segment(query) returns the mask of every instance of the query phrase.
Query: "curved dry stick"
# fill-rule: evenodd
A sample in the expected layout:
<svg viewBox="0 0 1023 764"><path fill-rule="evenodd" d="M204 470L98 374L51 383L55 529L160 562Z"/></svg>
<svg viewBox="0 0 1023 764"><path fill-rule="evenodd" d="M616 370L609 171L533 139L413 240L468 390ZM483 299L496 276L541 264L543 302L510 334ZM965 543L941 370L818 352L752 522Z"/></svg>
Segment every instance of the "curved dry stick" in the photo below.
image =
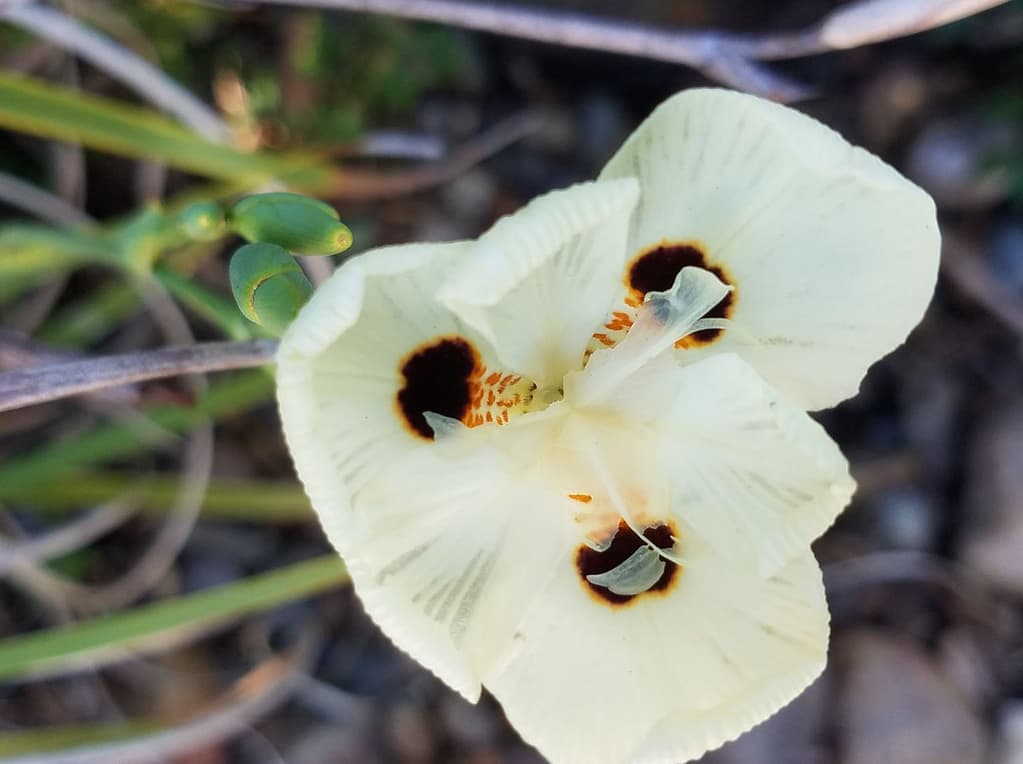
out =
<svg viewBox="0 0 1023 764"><path fill-rule="evenodd" d="M58 196L8 173L0 173L0 201L29 213L52 224L64 227L69 227L94 222L82 210Z"/></svg>
<svg viewBox="0 0 1023 764"><path fill-rule="evenodd" d="M230 738L243 732L259 719L284 703L300 685L307 671L316 639L306 636L296 647L267 659L236 680L229 690L210 707L199 711L183 723L173 728L139 736L125 741L88 745L56 751L5 758L5 764L53 764L58 761L64 764L105 764L112 761L135 764L173 759L197 748Z"/></svg>
<svg viewBox="0 0 1023 764"><path fill-rule="evenodd" d="M131 383L182 375L245 368L272 363L277 343L273 340L256 340L243 342L213 342L55 364L0 373L0 412Z"/></svg>
<svg viewBox="0 0 1023 764"><path fill-rule="evenodd" d="M812 26L795 32L758 36L734 34L717 30L672 30L651 25L532 7L453 0L255 0L271 4L380 13L572 47L584 48L689 65L718 82L785 102L807 96L807 89L756 63L760 60L797 58L882 41L921 32L1002 4L1008 0L860 0L840 7Z"/></svg>
<svg viewBox="0 0 1023 764"><path fill-rule="evenodd" d="M121 608L140 598L164 576L187 541L198 518L211 474L214 442L213 424L205 416L188 437L178 490L174 503L152 540L141 555L122 575L106 585L83 586L71 581L65 581L66 591L71 595L70 604L80 614ZM150 278L137 283L143 299L168 342L193 343L195 338L182 310L158 282ZM192 373L187 378L189 386L197 397L207 389L205 376L200 373Z"/></svg>
<svg viewBox="0 0 1023 764"><path fill-rule="evenodd" d="M372 172L346 168L341 173L336 187L331 190L333 199L366 201L390 197L398 194L411 193L444 183L458 176L504 148L539 129L543 119L540 114L533 112L523 112L512 116L486 130L450 152L442 161L388 173Z"/></svg>
<svg viewBox="0 0 1023 764"><path fill-rule="evenodd" d="M941 262L941 273L947 278L965 295L979 304L1008 329L1023 337L1023 303L1012 290L999 281L976 251L976 247L967 240L951 232L944 232Z"/></svg>
<svg viewBox="0 0 1023 764"><path fill-rule="evenodd" d="M46 533L23 540L0 543L0 576L5 575L11 569L29 564L39 564L79 549L110 532L131 517L137 509L129 499L118 499L93 510L72 521Z"/></svg>
<svg viewBox="0 0 1023 764"><path fill-rule="evenodd" d="M911 582L927 582L940 586L953 594L981 620L992 623L996 620L996 604L991 587L976 573L964 564L926 552L900 550L871 553L822 565L826 589L830 595L853 591L872 584Z"/></svg>
<svg viewBox="0 0 1023 764"><path fill-rule="evenodd" d="M565 46L589 49L683 64L704 72L711 78L737 88L787 101L805 97L808 93L802 86L740 55L734 43L745 39L724 32L671 30L651 25L570 12L501 4L461 2L457 0L256 0L268 4L368 12L391 15Z"/></svg>

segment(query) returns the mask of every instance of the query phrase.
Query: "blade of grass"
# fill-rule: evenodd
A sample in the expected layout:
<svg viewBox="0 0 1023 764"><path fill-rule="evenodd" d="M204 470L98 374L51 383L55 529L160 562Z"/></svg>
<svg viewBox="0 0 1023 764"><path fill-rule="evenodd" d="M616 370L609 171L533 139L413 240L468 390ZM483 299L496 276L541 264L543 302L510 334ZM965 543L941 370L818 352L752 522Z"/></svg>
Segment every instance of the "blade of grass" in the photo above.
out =
<svg viewBox="0 0 1023 764"><path fill-rule="evenodd" d="M80 746L100 744L129 739L163 729L166 725L154 718L146 718L121 722L60 726L49 726L27 729L5 729L0 738L0 756L7 757L41 754Z"/></svg>
<svg viewBox="0 0 1023 764"><path fill-rule="evenodd" d="M145 651L147 644L166 644L165 637L184 630L192 633L250 613L318 594L346 583L349 577L341 559L332 553L196 593L164 600L80 622L0 640L0 680L22 679L43 674L50 675L70 669L92 667L98 661L110 661L119 656Z"/></svg>
<svg viewBox="0 0 1023 764"><path fill-rule="evenodd" d="M328 185L331 170L321 158L302 155L276 156L258 153L248 153L204 140L155 111L79 92L34 79L0 72L0 126L45 138L78 143L86 147L130 157L158 161L173 167L207 177L247 182L254 184L285 177L296 186L311 189Z"/></svg>
<svg viewBox="0 0 1023 764"><path fill-rule="evenodd" d="M13 491L4 490L5 499L26 504L34 511L57 514L102 504L128 492L141 511L154 514L166 512L174 500L178 487L175 477L162 475L144 476L111 472L87 472L75 474L73 479L47 482ZM273 523L303 522L313 517L307 498L298 483L220 478L210 482L203 503L203 515L208 518Z"/></svg>
<svg viewBox="0 0 1023 764"><path fill-rule="evenodd" d="M0 467L0 499L7 497L9 492L21 491L61 478L90 466L130 456L139 452L140 448L150 448L154 445L138 428L122 423L112 423L58 442L45 445L24 456L9 460ZM215 382L195 406L159 406L144 412L153 423L165 430L178 433L187 431L207 417L217 420L267 401L273 393L273 378L263 370L241 373Z"/></svg>
<svg viewBox="0 0 1023 764"><path fill-rule="evenodd" d="M44 343L57 348L70 348L90 345L112 332L140 309L140 301L136 289L123 281L106 285L89 296L69 304L50 316L35 336Z"/></svg>
<svg viewBox="0 0 1023 764"><path fill-rule="evenodd" d="M223 331L230 338L236 340L244 340L267 335L258 326L246 320L234 303L194 281L164 266L157 266L154 271L154 275L181 304Z"/></svg>

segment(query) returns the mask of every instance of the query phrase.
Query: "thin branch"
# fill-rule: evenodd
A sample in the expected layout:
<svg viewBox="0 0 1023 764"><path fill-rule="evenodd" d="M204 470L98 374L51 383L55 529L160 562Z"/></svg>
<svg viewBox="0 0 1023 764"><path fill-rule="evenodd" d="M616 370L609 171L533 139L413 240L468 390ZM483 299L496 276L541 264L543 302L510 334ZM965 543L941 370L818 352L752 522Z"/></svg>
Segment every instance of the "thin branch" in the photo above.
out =
<svg viewBox="0 0 1023 764"><path fill-rule="evenodd" d="M974 570L955 561L925 552L909 551L888 551L868 554L823 565L823 577L829 596L856 591L870 585L907 582L935 584L957 596L968 610L981 620L993 623L996 617L996 605L990 588Z"/></svg>
<svg viewBox="0 0 1023 764"><path fill-rule="evenodd" d="M277 342L269 339L245 342L218 342L120 355L11 371L0 374L0 412L130 383L189 374L245 368L272 363Z"/></svg>
<svg viewBox="0 0 1023 764"><path fill-rule="evenodd" d="M684 64L705 72L711 78L740 89L756 92L786 101L803 97L808 93L802 86L736 54L731 47L739 38L729 34L713 31L680 31L584 14L502 4L462 2L458 0L256 0L268 4L359 11L391 15L560 45L601 51Z"/></svg>
<svg viewBox="0 0 1023 764"><path fill-rule="evenodd" d="M52 224L63 227L71 227L94 222L81 210L58 196L12 175L0 172L0 201L11 206L22 210Z"/></svg>
<svg viewBox="0 0 1023 764"><path fill-rule="evenodd" d="M32 368L83 360L84 356L79 353L61 350L54 350L18 332L12 332L0 329L0 371L27 368ZM92 402L128 406L136 403L139 397L137 387L129 386L110 387L84 395Z"/></svg>
<svg viewBox="0 0 1023 764"><path fill-rule="evenodd" d="M756 61L797 58L862 45L921 32L1001 4L1007 0L860 0L842 6L814 25L796 32L759 36L741 35L715 30L672 30L650 25L574 13L494 3L472 3L461 0L255 0L270 4L379 13L549 43L653 59L691 66L717 82L786 102L807 96L807 89L760 65Z"/></svg>
<svg viewBox="0 0 1023 764"><path fill-rule="evenodd" d="M941 271L962 293L979 304L1008 329L1023 337L1023 302L1013 292L1000 282L986 265L973 246L959 236L946 232L943 236Z"/></svg>
<svg viewBox="0 0 1023 764"><path fill-rule="evenodd" d="M46 753L22 755L3 759L8 764L88 764L114 761L137 764L176 759L198 748L232 738L241 733L285 702L300 685L307 672L317 639L304 635L297 646L265 660L238 679L213 705L199 710L185 722L175 727L121 741L79 746Z"/></svg>
<svg viewBox="0 0 1023 764"><path fill-rule="evenodd" d="M153 539L134 563L109 584L85 585L65 579L65 587L72 609L78 614L90 614L124 608L139 599L165 576L189 538L198 518L209 482L213 458L214 439L212 423L206 421L192 432L186 447L174 503Z"/></svg>
<svg viewBox="0 0 1023 764"><path fill-rule="evenodd" d="M11 569L21 565L42 563L86 546L96 539L105 535L128 519L138 509L128 500L116 500L83 515L79 518L54 530L29 539L0 543L0 576L4 575Z"/></svg>
<svg viewBox="0 0 1023 764"><path fill-rule="evenodd" d="M160 70L138 55L75 19L55 9L28 3L7 7L0 5L0 18L35 34L75 54L131 88L143 98L169 113L198 134L210 141L223 142L229 138L229 130L216 112Z"/></svg>
<svg viewBox="0 0 1023 764"><path fill-rule="evenodd" d="M340 176L340 182L331 194L334 199L366 201L414 192L450 181L506 147L541 128L543 118L539 113L528 111L516 114L489 128L462 145L454 149L441 161L403 170L385 173L346 168Z"/></svg>
<svg viewBox="0 0 1023 764"><path fill-rule="evenodd" d="M399 131L378 130L367 133L361 138L346 149L347 154L363 157L381 157L391 159L414 159L430 161L441 160L448 150L443 140L434 135Z"/></svg>

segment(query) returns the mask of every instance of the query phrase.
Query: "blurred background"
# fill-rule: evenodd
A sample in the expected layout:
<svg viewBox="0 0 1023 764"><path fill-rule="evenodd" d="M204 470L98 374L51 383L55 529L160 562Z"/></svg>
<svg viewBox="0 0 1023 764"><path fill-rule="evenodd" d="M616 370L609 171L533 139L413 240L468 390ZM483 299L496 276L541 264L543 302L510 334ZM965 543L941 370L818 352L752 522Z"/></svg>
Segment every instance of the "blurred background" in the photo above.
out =
<svg viewBox="0 0 1023 764"><path fill-rule="evenodd" d="M473 237L538 193L592 177L649 110L673 92L712 81L687 65L554 45L386 16L249 2L69 0L47 4L0 0L0 369L209 340L257 336L231 303L226 262L238 239L197 235L182 210L197 199L224 202L273 181L331 202L355 233L353 253L386 243ZM303 497L282 441L269 373L259 369L131 385L0 415L0 761L376 763L540 764L489 698L470 706L393 648L363 614ZM945 241L941 281L927 317L905 346L873 368L858 397L819 417L850 458L860 489L851 507L815 548L824 566L834 624L832 659L825 676L779 716L704 760L712 764L1023 764L1023 51L1023 2L1016 1L920 34L772 63L732 83L799 98L798 106L898 167L936 197ZM667 29L719 29L756 37L809 29L842 4L818 0L556 1L542 7ZM336 261L308 262L313 281L324 279Z"/></svg>

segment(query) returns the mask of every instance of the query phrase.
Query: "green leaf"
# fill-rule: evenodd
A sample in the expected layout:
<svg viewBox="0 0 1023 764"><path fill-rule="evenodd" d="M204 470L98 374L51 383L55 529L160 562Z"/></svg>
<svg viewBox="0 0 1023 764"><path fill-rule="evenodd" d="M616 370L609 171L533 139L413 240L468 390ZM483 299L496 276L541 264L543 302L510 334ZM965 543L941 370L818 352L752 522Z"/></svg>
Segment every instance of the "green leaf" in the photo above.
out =
<svg viewBox="0 0 1023 764"><path fill-rule="evenodd" d="M135 158L160 161L172 167L207 177L244 182L253 185L272 179L285 179L297 186L311 189L322 188L329 184L331 170L320 157L295 154L280 156L246 152L206 141L155 111L87 94L34 79L0 72L0 126L45 138L78 143L90 148Z"/></svg>
<svg viewBox="0 0 1023 764"><path fill-rule="evenodd" d="M232 301L206 288L202 284L163 265L158 265L154 271L154 275L169 292L187 308L219 328L231 339L240 340L249 339L258 334L265 335L259 328L250 323L241 315Z"/></svg>
<svg viewBox="0 0 1023 764"><path fill-rule="evenodd" d="M116 742L159 731L164 729L168 726L155 718L145 718L133 720L94 724L51 726L21 729L6 729L0 739L0 756L7 757L22 756L78 747Z"/></svg>
<svg viewBox="0 0 1023 764"><path fill-rule="evenodd" d="M73 479L48 481L16 490L4 490L5 498L41 513L61 513L101 504L128 492L143 512L160 513L167 511L173 504L179 488L179 481L175 475L141 475L124 472L82 472L74 474ZM202 510L204 517L227 520L274 523L302 522L311 519L313 515L307 498L299 485L293 482L224 478L217 478L211 482L204 496Z"/></svg>
<svg viewBox="0 0 1023 764"><path fill-rule="evenodd" d="M231 619L324 592L348 582L347 572L339 556L329 554L199 592L169 599L63 626L0 640L0 679L26 678L36 674L51 674L66 668L76 668L119 653L144 652L147 646L159 647L161 640L184 630L192 633L221 624Z"/></svg>
<svg viewBox="0 0 1023 764"><path fill-rule="evenodd" d="M43 483L61 478L87 467L138 454L141 449L153 448L154 444L135 422L108 424L54 443L44 445L26 455L6 460L0 468L0 499ZM207 417L218 419L240 412L266 401L273 395L273 379L264 369L241 373L216 380L195 406L158 406L143 412L158 426L175 433L187 432Z"/></svg>
<svg viewBox="0 0 1023 764"><path fill-rule="evenodd" d="M100 255L98 248L87 236L72 232L62 232L45 226L29 224L11 224L0 227L0 304L20 294L22 284L30 286L39 282L59 271L83 264Z"/></svg>
<svg viewBox="0 0 1023 764"><path fill-rule="evenodd" d="M36 335L43 343L60 348L72 348L91 345L109 334L139 310L140 300L136 289L131 284L120 282L105 284L87 296L70 303L51 314Z"/></svg>

